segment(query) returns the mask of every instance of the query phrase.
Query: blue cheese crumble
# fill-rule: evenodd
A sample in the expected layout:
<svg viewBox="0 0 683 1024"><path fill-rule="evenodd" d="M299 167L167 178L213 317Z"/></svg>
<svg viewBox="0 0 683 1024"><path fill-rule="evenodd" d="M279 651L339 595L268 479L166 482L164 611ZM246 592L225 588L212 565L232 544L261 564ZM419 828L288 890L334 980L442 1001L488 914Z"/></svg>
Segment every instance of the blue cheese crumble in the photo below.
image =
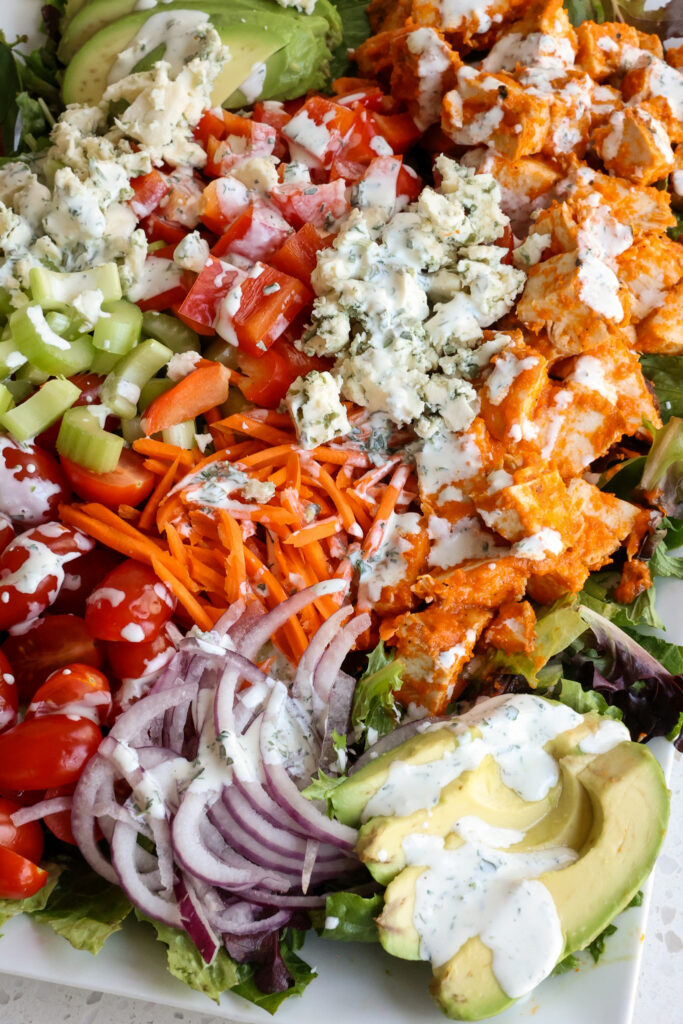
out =
<svg viewBox="0 0 683 1024"><path fill-rule="evenodd" d="M304 377L298 377L289 388L285 401L295 425L300 446L305 449L311 449L349 432L350 428L345 407L341 404L338 383L329 371L311 371Z"/></svg>
<svg viewBox="0 0 683 1024"><path fill-rule="evenodd" d="M479 400L466 370L482 363L476 352L485 345L483 330L509 312L524 285L525 272L502 262L507 250L495 244L509 222L500 209L501 190L490 174L477 174L442 155L435 162L441 182L438 190L426 187L414 203L392 216L379 206L351 210L331 248L321 252L311 280L316 294L311 325L299 345L309 355L336 356L333 374L340 379L341 396L375 412L385 412L397 425L411 425L419 436L428 438L438 431L465 431L479 411ZM491 352L481 353L487 363Z"/></svg>

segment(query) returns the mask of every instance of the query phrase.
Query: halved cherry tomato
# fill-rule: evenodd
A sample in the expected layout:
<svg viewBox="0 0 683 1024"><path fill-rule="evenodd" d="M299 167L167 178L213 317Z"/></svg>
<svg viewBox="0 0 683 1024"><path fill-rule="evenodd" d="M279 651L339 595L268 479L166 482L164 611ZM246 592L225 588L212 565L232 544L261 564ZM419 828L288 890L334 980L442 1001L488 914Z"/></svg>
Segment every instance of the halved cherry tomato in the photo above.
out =
<svg viewBox="0 0 683 1024"><path fill-rule="evenodd" d="M276 408L284 397L289 387L297 377L304 376L312 370L330 369L331 364L330 360L307 356L285 340L279 339L262 357L257 357L241 350L237 351L237 360L240 371L245 377L238 385L244 396L251 402L267 408Z"/></svg>
<svg viewBox="0 0 683 1024"><path fill-rule="evenodd" d="M58 505L68 500L70 493L68 484L56 459L48 452L30 442L19 444L7 436L1 436L0 441L0 512L9 517L14 525L23 529L56 519Z"/></svg>
<svg viewBox="0 0 683 1024"><path fill-rule="evenodd" d="M0 513L0 552L3 551L14 537L16 532L10 518L5 513Z"/></svg>
<svg viewBox="0 0 683 1024"><path fill-rule="evenodd" d="M83 533L55 522L33 527L16 537L0 555L0 629L7 630L16 625L36 619L56 598L65 576L64 565L94 547L94 542Z"/></svg>
<svg viewBox="0 0 683 1024"><path fill-rule="evenodd" d="M95 549L73 560L65 567L65 579L56 600L51 607L51 613L81 615L85 612L86 599L99 582L122 560L122 555L106 547L98 546Z"/></svg>
<svg viewBox="0 0 683 1024"><path fill-rule="evenodd" d="M28 859L10 850L0 846L0 897L6 899L22 899L32 896L47 883L48 873Z"/></svg>
<svg viewBox="0 0 683 1024"><path fill-rule="evenodd" d="M105 724L109 717L112 703L108 679L102 672L88 665L76 663L71 663L51 674L34 695L25 715L24 721L49 715L60 714L87 718L99 725Z"/></svg>
<svg viewBox="0 0 683 1024"><path fill-rule="evenodd" d="M161 582L150 567L132 559L127 559L106 576L88 599L86 608L85 621L90 634L97 639L112 641L149 642L154 639L172 615L177 601L166 585Z"/></svg>
<svg viewBox="0 0 683 1024"><path fill-rule="evenodd" d="M15 825L10 818L14 812L21 810L24 805L11 799L0 797L0 846L12 851L35 862L39 861L43 852L43 833L39 821L35 820L20 826Z"/></svg>
<svg viewBox="0 0 683 1024"><path fill-rule="evenodd" d="M136 452L123 448L117 468L111 472L99 474L86 469L64 456L60 460L64 472L78 496L86 500L100 502L108 507L116 508L121 504L136 506L147 498L153 489L157 478L143 466L144 461Z"/></svg>
<svg viewBox="0 0 683 1024"><path fill-rule="evenodd" d="M109 664L114 675L119 679L137 679L157 671L168 663L176 649L175 644L165 626L151 642L132 643L124 641L108 642L106 648Z"/></svg>
<svg viewBox="0 0 683 1024"><path fill-rule="evenodd" d="M55 714L22 722L0 735L0 787L17 791L44 789L77 781L88 761L96 751L102 739L100 729L87 718L73 718L69 715Z"/></svg>
<svg viewBox="0 0 683 1024"><path fill-rule="evenodd" d="M7 657L0 650L0 731L10 727L16 723L18 707L18 690L15 677Z"/></svg>
<svg viewBox="0 0 683 1024"><path fill-rule="evenodd" d="M71 810L66 810L43 816L43 822L58 839L71 845L78 845L73 835L71 824ZM72 783L61 787L48 788L43 795L45 800L57 797L72 795L75 789L76 784Z"/></svg>
<svg viewBox="0 0 683 1024"><path fill-rule="evenodd" d="M99 646L89 633L83 619L71 614L52 614L42 619L36 620L27 631L17 635L9 635L2 645L1 651L11 664L21 702L29 702L37 690L54 671L73 662L99 667L103 664Z"/></svg>

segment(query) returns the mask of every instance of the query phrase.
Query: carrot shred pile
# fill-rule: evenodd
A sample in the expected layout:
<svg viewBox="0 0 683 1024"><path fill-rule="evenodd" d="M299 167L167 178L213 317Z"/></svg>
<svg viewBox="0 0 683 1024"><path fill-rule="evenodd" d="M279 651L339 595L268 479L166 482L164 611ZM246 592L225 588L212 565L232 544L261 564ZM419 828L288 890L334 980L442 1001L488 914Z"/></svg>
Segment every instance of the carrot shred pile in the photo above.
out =
<svg viewBox="0 0 683 1024"><path fill-rule="evenodd" d="M286 623L275 638L279 649L296 664L314 632L349 598L357 562L370 557L380 548L389 517L395 509L405 510L416 497L416 485L410 469L396 455L377 467L360 447L347 442L301 451L289 416L260 408L214 421L209 425L216 451L204 457L197 447L191 452L152 438L139 439L133 446L158 481L142 510L126 510L126 517L98 503L64 505L60 511L61 518L112 549L150 565L174 593L189 622L208 631L231 604L240 599L271 609L295 592L323 580L340 579L347 585L338 592L322 596Z"/></svg>

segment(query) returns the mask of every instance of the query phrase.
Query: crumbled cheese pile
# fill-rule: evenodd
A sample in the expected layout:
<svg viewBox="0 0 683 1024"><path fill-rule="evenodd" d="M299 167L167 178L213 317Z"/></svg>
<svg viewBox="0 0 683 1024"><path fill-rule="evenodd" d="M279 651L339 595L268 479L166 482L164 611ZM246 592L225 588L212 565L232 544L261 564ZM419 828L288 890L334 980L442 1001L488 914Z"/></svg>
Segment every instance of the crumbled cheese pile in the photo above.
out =
<svg viewBox="0 0 683 1024"><path fill-rule="evenodd" d="M373 411L384 411L398 425L411 424L419 436L428 437L438 430L466 430L479 410L479 400L470 379L491 357L490 343L483 343L483 331L511 309L525 282L525 273L502 262L507 250L496 244L509 221L500 208L500 189L490 174L476 174L441 155L435 163L442 182L439 189L425 188L415 203L390 217L379 207L353 210L344 222L332 247L320 253L312 281L316 294L312 325L300 345L310 355L337 356L333 373L340 381L341 396Z"/></svg>
<svg viewBox="0 0 683 1024"><path fill-rule="evenodd" d="M53 128L50 147L29 165L15 161L0 168L0 286L7 288L16 307L26 303L30 268L46 264L63 271L81 271L112 260L119 261L123 287L127 291L141 274L147 251L147 240L126 200L132 197L130 178L150 172L153 165L202 166L207 155L192 139L192 129L211 102L211 87L229 55L214 28L208 23L196 32L199 52L171 79L171 65L161 60L152 70L128 75L109 86L98 106L70 105Z"/></svg>

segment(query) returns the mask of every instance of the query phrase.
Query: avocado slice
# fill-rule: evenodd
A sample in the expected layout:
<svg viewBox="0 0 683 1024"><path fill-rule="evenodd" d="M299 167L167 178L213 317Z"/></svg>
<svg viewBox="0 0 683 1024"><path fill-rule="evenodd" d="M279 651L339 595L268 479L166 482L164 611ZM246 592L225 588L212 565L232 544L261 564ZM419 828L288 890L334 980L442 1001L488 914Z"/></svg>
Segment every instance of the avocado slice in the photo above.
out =
<svg viewBox="0 0 683 1024"><path fill-rule="evenodd" d="M239 18L247 18L250 22L259 21L258 15L262 16L261 28L268 25L267 31L276 26L279 19L293 17L298 20L308 17L295 10L283 8L270 0L191 0L158 6L141 11L138 0L80 0L73 0L72 14L68 22L63 24L63 31L58 50L59 59L66 65L82 46L98 32L119 19L137 13L147 17L163 12L169 8L196 9L228 15L239 12ZM330 0L317 0L312 16L324 18L328 23L326 42L331 51L340 43L342 33L341 20L337 10ZM281 48L274 45L273 50Z"/></svg>

